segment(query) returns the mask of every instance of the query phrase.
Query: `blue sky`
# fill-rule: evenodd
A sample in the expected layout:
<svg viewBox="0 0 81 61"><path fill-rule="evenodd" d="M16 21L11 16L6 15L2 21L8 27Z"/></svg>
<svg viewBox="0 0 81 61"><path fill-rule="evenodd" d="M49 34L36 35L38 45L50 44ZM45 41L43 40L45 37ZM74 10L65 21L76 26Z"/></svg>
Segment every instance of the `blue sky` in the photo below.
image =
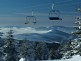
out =
<svg viewBox="0 0 81 61"><path fill-rule="evenodd" d="M26 19L26 16L31 14L31 11L34 10L34 15L36 16L37 20L37 25L34 25L34 27L41 26L46 26L53 25L57 26L55 25L60 26L73 26L75 21L75 17L78 15L80 14L78 14L76 9L81 6L81 0L0 0L0 26L33 26L32 24L26 25L24 23ZM54 8L59 10L60 12L60 17L64 20L60 21L50 21L48 18L49 11L51 10L51 4L54 3L55 5L55 7Z"/></svg>

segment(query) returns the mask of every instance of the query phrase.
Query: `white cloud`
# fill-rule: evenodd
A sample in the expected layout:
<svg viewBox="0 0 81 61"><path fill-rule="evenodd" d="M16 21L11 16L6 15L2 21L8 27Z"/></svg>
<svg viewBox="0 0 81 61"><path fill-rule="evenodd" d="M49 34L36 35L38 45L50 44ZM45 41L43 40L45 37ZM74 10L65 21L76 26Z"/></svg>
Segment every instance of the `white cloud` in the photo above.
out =
<svg viewBox="0 0 81 61"><path fill-rule="evenodd" d="M29 33L36 33L41 34L50 32L52 30L46 30L42 31L44 30L39 31L41 30L37 30L34 28L29 27L21 28L14 27L12 28L0 28L1 29L0 32L3 32L5 36L9 30L12 29L14 31L14 35L18 34Z"/></svg>
<svg viewBox="0 0 81 61"><path fill-rule="evenodd" d="M19 28L13 27L13 29L15 32L15 34L19 34L26 33L39 33L40 34L50 32L50 30L44 31L39 31L34 28L29 27L23 28Z"/></svg>

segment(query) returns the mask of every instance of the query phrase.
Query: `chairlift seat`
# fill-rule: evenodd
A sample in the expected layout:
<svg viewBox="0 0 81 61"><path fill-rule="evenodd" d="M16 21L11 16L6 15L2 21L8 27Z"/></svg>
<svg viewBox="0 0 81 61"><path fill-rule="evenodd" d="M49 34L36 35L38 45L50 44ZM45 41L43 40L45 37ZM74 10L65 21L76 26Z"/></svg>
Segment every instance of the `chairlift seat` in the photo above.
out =
<svg viewBox="0 0 81 61"><path fill-rule="evenodd" d="M33 22L35 24L38 22Z"/></svg>
<svg viewBox="0 0 81 61"><path fill-rule="evenodd" d="M50 20L63 20L61 18L57 17L49 17Z"/></svg>

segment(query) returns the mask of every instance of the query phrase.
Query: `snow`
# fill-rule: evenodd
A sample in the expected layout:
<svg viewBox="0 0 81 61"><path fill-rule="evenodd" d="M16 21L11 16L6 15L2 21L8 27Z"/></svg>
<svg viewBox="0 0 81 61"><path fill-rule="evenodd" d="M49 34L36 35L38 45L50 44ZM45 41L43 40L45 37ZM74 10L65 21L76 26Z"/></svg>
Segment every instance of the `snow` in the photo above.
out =
<svg viewBox="0 0 81 61"><path fill-rule="evenodd" d="M44 61L81 61L81 56L80 55L77 55L73 56L73 57L69 59L65 59L57 60L41 60ZM40 59L39 61L41 61Z"/></svg>
<svg viewBox="0 0 81 61"><path fill-rule="evenodd" d="M25 61L25 58L22 58L18 61Z"/></svg>
<svg viewBox="0 0 81 61"><path fill-rule="evenodd" d="M81 56L80 55L77 55L73 56L73 57L69 59L65 59L57 60L36 60L39 61L81 61ZM22 58L18 61L26 61L25 58Z"/></svg>

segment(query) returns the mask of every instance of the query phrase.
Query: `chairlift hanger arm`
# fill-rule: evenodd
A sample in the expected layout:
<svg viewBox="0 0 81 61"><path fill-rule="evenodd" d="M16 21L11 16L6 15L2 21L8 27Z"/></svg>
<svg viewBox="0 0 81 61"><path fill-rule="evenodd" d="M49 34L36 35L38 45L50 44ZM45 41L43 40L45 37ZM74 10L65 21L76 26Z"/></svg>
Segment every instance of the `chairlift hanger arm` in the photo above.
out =
<svg viewBox="0 0 81 61"><path fill-rule="evenodd" d="M52 6L52 10L53 10L55 5L53 3Z"/></svg>

